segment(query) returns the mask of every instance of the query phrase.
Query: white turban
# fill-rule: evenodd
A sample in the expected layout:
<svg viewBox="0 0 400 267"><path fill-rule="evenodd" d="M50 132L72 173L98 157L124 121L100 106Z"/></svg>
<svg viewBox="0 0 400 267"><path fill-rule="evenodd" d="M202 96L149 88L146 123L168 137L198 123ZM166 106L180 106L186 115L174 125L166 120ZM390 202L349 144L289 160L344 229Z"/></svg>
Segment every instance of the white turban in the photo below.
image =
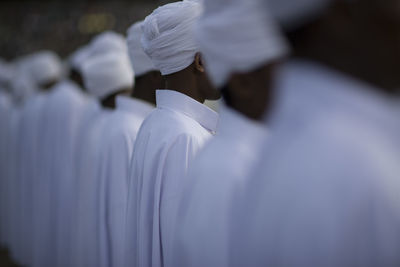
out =
<svg viewBox="0 0 400 267"><path fill-rule="evenodd" d="M10 82L14 74L14 68L12 64L5 61L6 60L0 59L0 84L2 83L7 84Z"/></svg>
<svg viewBox="0 0 400 267"><path fill-rule="evenodd" d="M148 72L157 70L150 59L145 53L142 46L141 42L142 34L142 21L135 23L127 30L127 40L128 50L132 66L135 72L135 76L140 76Z"/></svg>
<svg viewBox="0 0 400 267"><path fill-rule="evenodd" d="M29 56L28 61L28 69L31 76L33 82L38 86L44 84L48 82L60 80L62 77L63 72L61 59L53 52L49 51L40 51Z"/></svg>
<svg viewBox="0 0 400 267"><path fill-rule="evenodd" d="M205 10L196 27L196 37L206 65L209 76L216 87L221 88L228 80L232 73L240 73L252 71L266 63L280 58L287 54L288 47L284 39L281 35L274 21L269 17L268 13L263 4L263 0L205 0Z"/></svg>
<svg viewBox="0 0 400 267"><path fill-rule="evenodd" d="M81 71L82 66L85 61L89 58L90 54L90 46L88 45L86 45L78 49L71 55L69 60L70 66L74 69L78 71Z"/></svg>
<svg viewBox="0 0 400 267"><path fill-rule="evenodd" d="M128 52L126 41L124 36L120 34L111 31L107 31L98 35L91 41L90 46L89 53L89 57L100 55L105 53L112 52L119 53L117 52L126 53Z"/></svg>
<svg viewBox="0 0 400 267"><path fill-rule="evenodd" d="M181 1L165 5L158 8L144 20L142 27L143 36L142 37L142 45L146 54L150 57L155 67L164 75L175 73L184 69L193 63L195 55L199 50L194 38L194 26L195 22L202 12L202 5L195 1Z"/></svg>
<svg viewBox="0 0 400 267"><path fill-rule="evenodd" d="M289 29L298 27L312 19L325 10L332 2L332 0L268 0L264 2L268 5L268 6L271 11L272 15L277 19L280 24Z"/></svg>
<svg viewBox="0 0 400 267"><path fill-rule="evenodd" d="M96 56L89 59L82 65L82 73L85 86L89 93L101 99L126 88L132 88L134 83L134 73L130 64L128 55L124 53L107 53L105 54Z"/></svg>

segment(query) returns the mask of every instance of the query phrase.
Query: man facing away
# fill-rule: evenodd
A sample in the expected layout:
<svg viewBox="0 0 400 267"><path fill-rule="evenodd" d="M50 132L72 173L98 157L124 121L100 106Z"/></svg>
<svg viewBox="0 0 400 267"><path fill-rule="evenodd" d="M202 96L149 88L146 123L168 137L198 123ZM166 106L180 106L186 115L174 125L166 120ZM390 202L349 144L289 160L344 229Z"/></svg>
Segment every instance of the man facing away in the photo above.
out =
<svg viewBox="0 0 400 267"><path fill-rule="evenodd" d="M142 29L143 31L142 44L146 53L161 72L166 82L165 89L157 90L156 95L157 107L143 123L136 140L131 166L129 183L125 256L126 266L162 266L164 254L170 242L170 234L173 227L173 215L178 204L174 201L170 201L178 191L188 167L199 150L212 136L216 129L218 115L202 104L207 99L215 99L219 97L218 92L211 87L206 77L200 54L193 35L193 28L195 21L202 12L202 6L196 1L181 1L160 7L145 19Z"/></svg>

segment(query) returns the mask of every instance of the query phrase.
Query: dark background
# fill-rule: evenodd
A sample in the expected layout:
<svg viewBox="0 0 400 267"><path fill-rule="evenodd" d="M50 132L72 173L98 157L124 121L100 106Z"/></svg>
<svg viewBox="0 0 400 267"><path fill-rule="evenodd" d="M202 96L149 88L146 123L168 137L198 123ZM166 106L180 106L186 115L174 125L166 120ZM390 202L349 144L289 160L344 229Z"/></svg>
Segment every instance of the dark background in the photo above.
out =
<svg viewBox="0 0 400 267"><path fill-rule="evenodd" d="M55 51L65 58L78 47L86 43L95 35L106 30L113 30L120 33L125 34L128 27L135 21L142 19L157 7L171 1L149 0L142 0L118 1L114 0L104 1L63 1L55 0L39 1L16 0L12 1L0 1L0 57L10 60L22 55L42 49L50 49Z"/></svg>

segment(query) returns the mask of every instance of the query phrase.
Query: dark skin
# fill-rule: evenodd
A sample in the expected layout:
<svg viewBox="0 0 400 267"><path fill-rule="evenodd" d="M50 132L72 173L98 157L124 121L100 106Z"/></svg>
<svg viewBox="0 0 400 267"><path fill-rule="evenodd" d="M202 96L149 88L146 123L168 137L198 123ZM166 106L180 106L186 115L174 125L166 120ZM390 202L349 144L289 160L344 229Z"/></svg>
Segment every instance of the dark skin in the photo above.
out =
<svg viewBox="0 0 400 267"><path fill-rule="evenodd" d="M264 118L266 111L270 109L271 103L273 98L273 94L272 90L273 84L274 71L278 63L268 63L250 72L241 74L239 73L233 74L230 78L226 86L221 90L225 101L228 106L244 115L250 119L260 121Z"/></svg>
<svg viewBox="0 0 400 267"><path fill-rule="evenodd" d="M294 56L311 59L358 78L376 86L378 90L382 91L391 95L399 94L400 80L400 1L396 0L359 0L351 3L341 0L336 0L332 6L322 18L294 32L289 35L293 46Z"/></svg>
<svg viewBox="0 0 400 267"><path fill-rule="evenodd" d="M192 98L201 103L203 103L207 100L216 100L220 98L220 92L213 87L206 74L204 66L199 53L198 52L195 56L194 62L189 66L183 70L173 74L164 76L165 80L165 89L173 90L179 92L188 96Z"/></svg>
<svg viewBox="0 0 400 267"><path fill-rule="evenodd" d="M107 96L101 100L101 105L105 108L111 109L115 109L116 105L116 98L118 95L122 95L129 96L131 93L132 89L130 88L124 88L120 90L119 89L116 93L110 94L112 95Z"/></svg>
<svg viewBox="0 0 400 267"><path fill-rule="evenodd" d="M84 92L85 90L83 78L79 71L75 69L71 69L69 76L70 80L74 81Z"/></svg>
<svg viewBox="0 0 400 267"><path fill-rule="evenodd" d="M155 93L156 90L165 87L165 83L164 80L159 71L150 71L140 76L135 78L135 84L134 89L131 96L134 98L140 99L153 104L154 105L156 104L156 100Z"/></svg>

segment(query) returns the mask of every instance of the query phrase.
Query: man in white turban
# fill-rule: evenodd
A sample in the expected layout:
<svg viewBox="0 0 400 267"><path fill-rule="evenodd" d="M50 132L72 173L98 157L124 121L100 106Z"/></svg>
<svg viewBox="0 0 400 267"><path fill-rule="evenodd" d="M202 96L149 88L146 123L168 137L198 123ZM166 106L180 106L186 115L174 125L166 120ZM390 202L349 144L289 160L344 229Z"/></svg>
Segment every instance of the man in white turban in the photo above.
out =
<svg viewBox="0 0 400 267"><path fill-rule="evenodd" d="M199 150L212 136L216 129L218 117L216 113L201 103L206 99L215 99L219 97L218 92L208 83L197 44L194 38L194 24L202 11L202 5L196 1L179 1L159 8L146 18L142 28L143 32L142 43L144 50L153 62L154 66L160 70L166 81L165 89L156 91L157 107L143 123L136 140L131 166L129 184L125 257L127 266L162 266L163 258L169 250L171 239L170 233L173 227L173 216L177 203L169 200L176 194L176 189L180 187L188 167Z"/></svg>
<svg viewBox="0 0 400 267"><path fill-rule="evenodd" d="M111 114L107 120L108 127L104 129L103 145L100 153L101 161L100 186L98 190L99 195L99 233L100 237L99 266L123 266L124 241L125 233L125 219L128 190L129 167L137 134L143 121L150 113L154 109L155 99L155 90L162 87L162 78L160 72L154 67L152 62L144 52L141 43L142 32L141 28L142 22L138 22L129 27L127 39L131 64L135 72L135 85L131 97L123 96L118 96L116 100L116 110Z"/></svg>
<svg viewBox="0 0 400 267"><path fill-rule="evenodd" d="M275 23L264 9L262 0L204 0L205 11L198 21L196 35L210 77L215 86L221 90L224 101L221 111L220 121L216 137L206 145L195 160L184 183L181 195L176 195L180 205L175 224L174 239L171 252L165 254L173 257L164 257L164 266L203 266L226 267L235 265L230 261L232 244L230 235L232 213L235 209L234 199L241 195L255 162L259 159L260 149L267 136L267 130L263 119L265 112L269 110L275 71L279 62L288 53L288 48Z"/></svg>
<svg viewBox="0 0 400 267"><path fill-rule="evenodd" d="M268 119L271 132L257 167L251 176L245 193L234 204L236 214L232 219L231 232L232 244L231 266L397 266L400 262L400 203L399 198L400 176L398 132L394 130L399 121L392 108L392 99L400 84L398 42L396 35L400 28L398 20L398 1L371 1L336 1L324 16L298 28L292 33L293 49L298 58L282 68L279 73L275 94L273 111ZM293 1L281 1L282 4L289 4Z"/></svg>
<svg viewBox="0 0 400 267"><path fill-rule="evenodd" d="M17 261L25 265L31 263L33 258L33 252L34 208L33 204L34 200L34 189L38 174L38 159L41 155L38 152L38 144L42 129L42 111L49 94L48 91L53 85L61 79L61 61L55 53L50 51L40 51L28 56L25 67L33 86L39 91L24 102L21 111L21 115L19 124L18 145L18 155L17 186L19 202L18 206L19 216L16 223L19 235L16 252Z"/></svg>
<svg viewBox="0 0 400 267"><path fill-rule="evenodd" d="M134 74L129 61L129 57L126 51L110 51L102 55L96 55L85 62L82 67L83 81L88 92L98 98L102 106L87 127L86 132L81 138L80 142L78 168L76 183L74 187L77 191L77 200L76 213L74 219L78 225L75 233L74 233L76 245L71 256L73 259L72 266L99 266L101 258L100 249L99 232L100 222L98 221L99 215L100 196L99 192L100 170L101 166L100 155L101 149L106 142L106 128L110 127L111 121L109 118L112 113L112 108L121 101L115 99L125 94L130 95L134 82Z"/></svg>

